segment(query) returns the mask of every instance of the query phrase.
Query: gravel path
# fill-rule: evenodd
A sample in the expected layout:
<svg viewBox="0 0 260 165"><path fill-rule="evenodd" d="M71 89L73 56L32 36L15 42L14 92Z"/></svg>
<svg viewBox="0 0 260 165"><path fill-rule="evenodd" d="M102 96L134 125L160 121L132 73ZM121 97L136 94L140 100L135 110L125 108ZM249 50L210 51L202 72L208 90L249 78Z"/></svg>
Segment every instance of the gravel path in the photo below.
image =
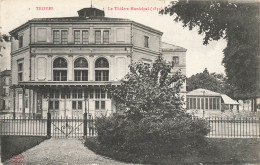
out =
<svg viewBox="0 0 260 165"><path fill-rule="evenodd" d="M96 154L90 150L86 147L84 147L84 145L80 140L74 139L56 139L52 138L52 139L45 140L45 141L34 147L28 150L21 154L24 156L24 160L22 164L41 165L84 165L101 165L99 164L106 165L129 165L128 163L124 163L107 158ZM10 160L4 163L5 164L10 165L14 165L13 164Z"/></svg>

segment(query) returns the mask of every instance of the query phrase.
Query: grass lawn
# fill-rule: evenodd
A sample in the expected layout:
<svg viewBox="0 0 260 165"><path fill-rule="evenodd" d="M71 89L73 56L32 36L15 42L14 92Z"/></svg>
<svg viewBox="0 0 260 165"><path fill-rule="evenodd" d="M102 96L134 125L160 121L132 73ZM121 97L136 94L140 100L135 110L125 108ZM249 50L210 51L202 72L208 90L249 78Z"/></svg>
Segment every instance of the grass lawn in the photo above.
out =
<svg viewBox="0 0 260 165"><path fill-rule="evenodd" d="M85 144L90 149L98 154L106 156L117 160L134 163L157 164L194 164L198 163L209 164L239 164L252 163L256 164L260 163L260 140L254 139L221 139L207 138L207 146L201 150L192 152L194 154L184 155L166 155L158 157L154 157L148 156L132 153L127 153L123 151L120 151L116 148L109 148L100 145L95 137L92 137L87 140Z"/></svg>
<svg viewBox="0 0 260 165"><path fill-rule="evenodd" d="M9 159L13 156L17 155L25 151L26 150L31 148L40 143L46 139L46 137L42 136L2 136L0 137L1 147L1 161L4 162Z"/></svg>

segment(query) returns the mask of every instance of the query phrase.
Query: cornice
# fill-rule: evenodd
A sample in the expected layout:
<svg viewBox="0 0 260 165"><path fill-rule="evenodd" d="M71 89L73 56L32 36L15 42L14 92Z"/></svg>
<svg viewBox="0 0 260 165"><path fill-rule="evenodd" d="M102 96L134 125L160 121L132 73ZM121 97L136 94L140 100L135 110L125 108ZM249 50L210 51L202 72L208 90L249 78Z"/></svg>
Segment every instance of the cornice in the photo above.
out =
<svg viewBox="0 0 260 165"><path fill-rule="evenodd" d="M132 44L91 44L83 45L67 44L62 45L60 44L61 45L51 44L28 44L32 47L47 47L51 48L55 47L57 48L64 47L68 48L72 47L83 48L92 48L99 47L97 48L104 47L131 47L134 45Z"/></svg>
<svg viewBox="0 0 260 165"><path fill-rule="evenodd" d="M28 26L29 28L30 22L31 21L27 21L27 22L21 25L9 32L10 35L12 35L19 31L19 30L23 29Z"/></svg>
<svg viewBox="0 0 260 165"><path fill-rule="evenodd" d="M136 27L140 27L151 32L155 33L159 35L163 35L163 32L160 31L152 28L148 26L142 24L134 21L132 21L133 25L138 26Z"/></svg>
<svg viewBox="0 0 260 165"><path fill-rule="evenodd" d="M176 50L172 49L162 49L162 52L187 52L187 50L181 49L174 49Z"/></svg>
<svg viewBox="0 0 260 165"><path fill-rule="evenodd" d="M133 47L133 51L136 50L137 50L147 53L151 54L155 54L155 56L160 55L160 52L149 50L151 49L148 49L140 47L135 46Z"/></svg>
<svg viewBox="0 0 260 165"><path fill-rule="evenodd" d="M25 46L27 47L19 48L19 49L14 51L10 53L11 56L15 56L14 55L22 53L28 50L29 50L29 46Z"/></svg>

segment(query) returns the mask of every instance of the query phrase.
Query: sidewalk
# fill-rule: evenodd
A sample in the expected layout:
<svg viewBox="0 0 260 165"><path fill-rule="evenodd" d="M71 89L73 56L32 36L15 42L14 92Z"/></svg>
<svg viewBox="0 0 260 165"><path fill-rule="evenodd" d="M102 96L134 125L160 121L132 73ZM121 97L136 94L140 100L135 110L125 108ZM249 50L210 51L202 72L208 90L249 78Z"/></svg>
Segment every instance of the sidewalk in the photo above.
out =
<svg viewBox="0 0 260 165"><path fill-rule="evenodd" d="M106 165L125 165L128 163L124 163L107 158L96 154L90 150L86 147L84 147L84 145L80 140L76 139L56 139L52 138L52 139L45 140L45 141L34 147L22 153L24 160L22 164L45 165L52 165L50 164L57 165L101 165L99 164ZM10 165L14 165L9 161L8 161L3 164Z"/></svg>

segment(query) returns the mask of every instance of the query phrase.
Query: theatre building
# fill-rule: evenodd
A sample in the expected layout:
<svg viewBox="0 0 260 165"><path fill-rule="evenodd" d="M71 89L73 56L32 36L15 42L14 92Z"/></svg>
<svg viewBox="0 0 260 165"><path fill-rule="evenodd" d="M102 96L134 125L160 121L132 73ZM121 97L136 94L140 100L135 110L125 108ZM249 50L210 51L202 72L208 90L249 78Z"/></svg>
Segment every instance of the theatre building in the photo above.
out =
<svg viewBox="0 0 260 165"><path fill-rule="evenodd" d="M169 44L163 43L161 39L163 33L160 31L128 19L111 18L105 17L104 11L94 8L85 8L78 11L78 16L72 17L50 18L38 18L32 19L11 31L10 35L18 37L11 42L12 87L14 94L14 98L13 111L16 116L37 117L41 117L46 118L48 110L52 115L52 117L81 117L84 112L88 113L94 116L103 114L110 115L116 112L115 103L108 92L102 91L102 87L107 83L117 86L120 85L120 79L124 77L127 73L129 64L142 60L143 62L150 63L159 55L165 56L168 60L175 60L176 66L179 65L179 69L183 69L185 75L185 57L186 49Z"/></svg>

